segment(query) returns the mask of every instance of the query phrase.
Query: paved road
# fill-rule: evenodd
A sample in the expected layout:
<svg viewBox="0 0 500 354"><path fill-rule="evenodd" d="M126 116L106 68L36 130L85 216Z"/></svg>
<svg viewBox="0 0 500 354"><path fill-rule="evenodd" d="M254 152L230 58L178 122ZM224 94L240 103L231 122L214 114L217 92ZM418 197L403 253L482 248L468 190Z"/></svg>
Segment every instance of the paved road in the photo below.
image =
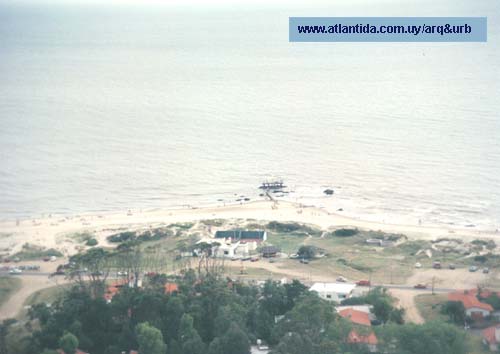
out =
<svg viewBox="0 0 500 354"><path fill-rule="evenodd" d="M374 284L370 287L379 287L377 286L384 287L390 289L412 290L418 292L432 292L432 288L422 289L417 289L410 285L386 284ZM10 276L20 276L18 277L27 276L37 276L48 277L53 273L41 272L34 272L36 271L31 272L23 271L23 273L12 275ZM435 287L433 292L440 293L447 293L452 292L458 290L462 289L446 288L439 288ZM122 278L115 273L112 273L107 277L112 279L115 278ZM0 271L0 276L10 275L7 271ZM64 275L55 275L58 277L64 277ZM248 280L261 280L263 279L250 279Z"/></svg>

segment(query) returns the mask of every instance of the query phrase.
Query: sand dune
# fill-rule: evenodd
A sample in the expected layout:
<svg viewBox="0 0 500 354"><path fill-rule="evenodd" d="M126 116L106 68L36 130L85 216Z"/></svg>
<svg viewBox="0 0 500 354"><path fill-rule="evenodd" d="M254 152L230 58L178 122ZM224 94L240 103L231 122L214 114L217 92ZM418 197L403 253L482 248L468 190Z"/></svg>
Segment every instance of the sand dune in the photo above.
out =
<svg viewBox="0 0 500 354"><path fill-rule="evenodd" d="M411 238L420 238L455 237L464 239L485 238L494 238L499 236L497 231L483 231L472 229L448 228L436 225L404 225L372 222L354 219L327 210L314 207L304 207L299 204L288 202L280 202L276 205L269 201L258 201L239 205L216 206L196 209L192 208L178 209L134 210L114 213L86 214L70 217L53 215L45 218L21 221L18 226L15 221L5 221L0 223L0 247L4 253L13 253L20 249L24 243L28 242L46 247L54 247L61 250L66 254L72 254L76 252L76 244L69 242L65 242L63 235L74 232L91 231L101 232L106 229L129 228L145 226L153 226L163 223L184 222L218 218L225 219L245 219L291 221L313 224L325 229L332 227L347 226L405 234Z"/></svg>

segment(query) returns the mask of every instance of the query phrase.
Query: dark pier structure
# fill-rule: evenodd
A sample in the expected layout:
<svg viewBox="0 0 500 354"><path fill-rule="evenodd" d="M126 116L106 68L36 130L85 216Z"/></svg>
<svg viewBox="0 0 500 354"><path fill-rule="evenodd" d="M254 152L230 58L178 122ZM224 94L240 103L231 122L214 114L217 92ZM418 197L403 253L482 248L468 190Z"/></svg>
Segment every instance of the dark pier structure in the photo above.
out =
<svg viewBox="0 0 500 354"><path fill-rule="evenodd" d="M262 182L261 186L259 188L267 191L280 190L286 188L286 187L281 179L277 181L268 181Z"/></svg>

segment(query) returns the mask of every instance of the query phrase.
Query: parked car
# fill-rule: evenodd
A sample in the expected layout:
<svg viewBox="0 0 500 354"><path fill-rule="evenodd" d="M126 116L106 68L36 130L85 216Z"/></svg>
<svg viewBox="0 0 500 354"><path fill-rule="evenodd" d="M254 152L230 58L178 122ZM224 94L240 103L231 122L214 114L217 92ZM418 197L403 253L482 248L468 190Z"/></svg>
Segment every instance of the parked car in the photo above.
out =
<svg viewBox="0 0 500 354"><path fill-rule="evenodd" d="M336 281L339 282L347 282L347 279L345 277L341 276L337 277Z"/></svg>
<svg viewBox="0 0 500 354"><path fill-rule="evenodd" d="M260 258L258 257L252 257L250 261L252 262L256 262L259 261Z"/></svg>
<svg viewBox="0 0 500 354"><path fill-rule="evenodd" d="M476 266L470 266L469 269L470 272L476 272L478 269L478 267Z"/></svg>
<svg viewBox="0 0 500 354"><path fill-rule="evenodd" d="M361 286L370 286L371 284L372 283L368 280L360 280L356 282L356 285Z"/></svg>
<svg viewBox="0 0 500 354"><path fill-rule="evenodd" d="M291 254L289 257L289 258L294 259L298 259L299 257L299 255L295 254Z"/></svg>
<svg viewBox="0 0 500 354"><path fill-rule="evenodd" d="M277 261L275 259L271 258L269 259L269 263L274 263Z"/></svg>
<svg viewBox="0 0 500 354"><path fill-rule="evenodd" d="M456 269L456 266L453 264L449 264L449 267L448 268L452 270Z"/></svg>
<svg viewBox="0 0 500 354"><path fill-rule="evenodd" d="M434 261L432 267L435 269L440 269L442 268L441 263L440 261Z"/></svg>
<svg viewBox="0 0 500 354"><path fill-rule="evenodd" d="M417 262L415 265L415 268L419 268L418 269L422 267L421 263Z"/></svg>
<svg viewBox="0 0 500 354"><path fill-rule="evenodd" d="M485 274L488 274L489 272L489 268L487 267L485 267L482 272Z"/></svg>
<svg viewBox="0 0 500 354"><path fill-rule="evenodd" d="M418 284L414 285L414 288L417 289L426 289L427 287L427 285L423 284Z"/></svg>
<svg viewBox="0 0 500 354"><path fill-rule="evenodd" d="M14 275L21 274L22 272L23 271L17 268L12 268L9 272L9 274Z"/></svg>
<svg viewBox="0 0 500 354"><path fill-rule="evenodd" d="M301 259L300 262L300 263L305 264L309 264L309 260L305 259Z"/></svg>
<svg viewBox="0 0 500 354"><path fill-rule="evenodd" d="M128 274L128 272L126 271L118 271L117 274L119 276L127 276Z"/></svg>

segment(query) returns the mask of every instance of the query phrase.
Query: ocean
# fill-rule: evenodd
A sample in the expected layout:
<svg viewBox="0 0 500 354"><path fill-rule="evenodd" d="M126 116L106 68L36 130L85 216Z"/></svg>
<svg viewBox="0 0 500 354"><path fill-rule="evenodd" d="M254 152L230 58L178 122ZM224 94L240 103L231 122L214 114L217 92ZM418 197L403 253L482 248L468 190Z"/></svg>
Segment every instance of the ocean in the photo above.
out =
<svg viewBox="0 0 500 354"><path fill-rule="evenodd" d="M368 0L324 2L287 2L227 3L125 2L82 3L75 1L0 1L0 219L28 218L51 213L68 214L146 208L194 207L233 202L244 197L257 200L261 181L272 176L282 177L290 192L283 199L325 207L359 219L408 224L442 224L492 229L500 227L500 4L497 0L385 1L376 5ZM288 43L288 16L488 16L488 43ZM322 194L327 187L335 190L333 197Z"/></svg>

